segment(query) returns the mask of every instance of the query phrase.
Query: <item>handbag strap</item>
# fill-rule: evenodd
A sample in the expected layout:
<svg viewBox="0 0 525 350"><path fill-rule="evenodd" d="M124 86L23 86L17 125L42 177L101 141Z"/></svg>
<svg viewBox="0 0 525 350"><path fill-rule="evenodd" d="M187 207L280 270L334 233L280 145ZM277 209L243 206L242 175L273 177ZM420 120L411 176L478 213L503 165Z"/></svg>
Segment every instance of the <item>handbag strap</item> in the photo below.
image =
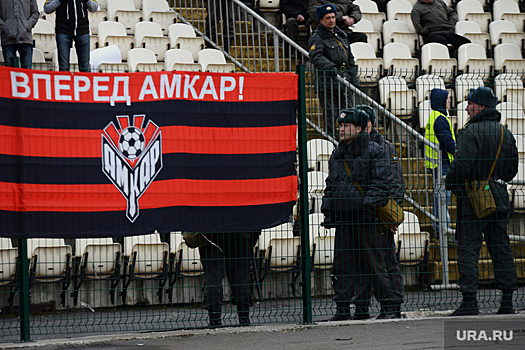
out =
<svg viewBox="0 0 525 350"><path fill-rule="evenodd" d="M497 161L500 153L504 136L504 132L503 127L500 123L501 134L501 138L497 152L496 157L493 163L489 174L487 180L488 182L492 175Z"/></svg>
<svg viewBox="0 0 525 350"><path fill-rule="evenodd" d="M352 182L357 189L364 195L364 193L361 187L356 181L352 181ZM348 174L351 180L351 171L349 166L347 162L345 160L345 167Z"/></svg>

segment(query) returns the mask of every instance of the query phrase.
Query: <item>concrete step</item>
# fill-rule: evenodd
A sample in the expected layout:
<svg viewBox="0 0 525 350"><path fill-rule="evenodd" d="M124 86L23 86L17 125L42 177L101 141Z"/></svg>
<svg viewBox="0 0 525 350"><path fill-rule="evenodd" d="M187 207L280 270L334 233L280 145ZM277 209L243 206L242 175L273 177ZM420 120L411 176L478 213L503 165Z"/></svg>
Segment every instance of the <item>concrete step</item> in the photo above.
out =
<svg viewBox="0 0 525 350"><path fill-rule="evenodd" d="M186 19L190 21L199 20L205 20L207 12L205 7L199 8L176 7L175 10L179 14Z"/></svg>
<svg viewBox="0 0 525 350"><path fill-rule="evenodd" d="M274 53L274 48L272 47L264 48L266 47L248 46L238 45L240 46L231 46L229 51L232 56L240 58L255 58L264 57L264 58L268 57L273 57Z"/></svg>

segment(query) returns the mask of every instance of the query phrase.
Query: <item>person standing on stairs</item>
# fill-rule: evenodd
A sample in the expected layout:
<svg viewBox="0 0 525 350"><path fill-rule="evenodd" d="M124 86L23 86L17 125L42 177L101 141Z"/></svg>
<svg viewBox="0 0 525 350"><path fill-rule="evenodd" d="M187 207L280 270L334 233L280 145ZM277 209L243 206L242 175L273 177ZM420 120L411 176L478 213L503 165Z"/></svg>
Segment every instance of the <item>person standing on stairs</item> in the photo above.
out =
<svg viewBox="0 0 525 350"><path fill-rule="evenodd" d="M479 315L479 308L476 295L479 283L479 261L483 238L486 242L488 250L492 259L494 276L498 287L503 293L498 314L513 314L513 293L517 288L517 271L510 247L510 241L507 232L510 211L509 196L506 184L515 177L518 171L518 151L515 138L509 129L500 124L501 114L495 109L498 99L489 87L479 87L472 89L466 99L468 103L466 108L469 118L468 122L458 135L457 151L446 177L446 188L456 195L458 201L457 224L459 283L463 299L460 306L449 316ZM496 211L482 218L478 218L467 196L465 184L476 180L485 182L488 178L489 184L486 189L491 191L496 207Z"/></svg>

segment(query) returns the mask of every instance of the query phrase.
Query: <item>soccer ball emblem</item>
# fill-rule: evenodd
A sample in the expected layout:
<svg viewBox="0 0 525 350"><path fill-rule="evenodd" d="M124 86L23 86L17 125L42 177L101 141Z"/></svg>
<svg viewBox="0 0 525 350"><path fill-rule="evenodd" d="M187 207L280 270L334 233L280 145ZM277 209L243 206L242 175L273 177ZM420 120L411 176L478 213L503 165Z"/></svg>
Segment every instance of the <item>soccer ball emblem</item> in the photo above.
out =
<svg viewBox="0 0 525 350"><path fill-rule="evenodd" d="M119 138L119 149L125 157L131 160L138 158L143 150L145 141L144 135L142 133L139 129L133 126L130 126L123 130Z"/></svg>

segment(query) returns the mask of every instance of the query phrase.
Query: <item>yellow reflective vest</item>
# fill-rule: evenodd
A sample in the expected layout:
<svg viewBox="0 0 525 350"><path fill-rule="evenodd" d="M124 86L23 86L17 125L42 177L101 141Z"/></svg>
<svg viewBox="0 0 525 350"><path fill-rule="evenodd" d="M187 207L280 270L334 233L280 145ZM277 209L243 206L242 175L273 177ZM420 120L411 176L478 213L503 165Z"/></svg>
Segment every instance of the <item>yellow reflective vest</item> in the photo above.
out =
<svg viewBox="0 0 525 350"><path fill-rule="evenodd" d="M434 130L434 124L436 120L439 116L444 116L448 122L453 139L456 140L452 124L451 122L445 115L438 111L433 110L430 115L425 129L425 138L429 141L435 144L439 147L439 142ZM437 167L438 163L438 152L430 147L426 145L425 148L425 164L428 169L433 169ZM452 162L454 158L453 155L447 152L448 157L450 162Z"/></svg>

